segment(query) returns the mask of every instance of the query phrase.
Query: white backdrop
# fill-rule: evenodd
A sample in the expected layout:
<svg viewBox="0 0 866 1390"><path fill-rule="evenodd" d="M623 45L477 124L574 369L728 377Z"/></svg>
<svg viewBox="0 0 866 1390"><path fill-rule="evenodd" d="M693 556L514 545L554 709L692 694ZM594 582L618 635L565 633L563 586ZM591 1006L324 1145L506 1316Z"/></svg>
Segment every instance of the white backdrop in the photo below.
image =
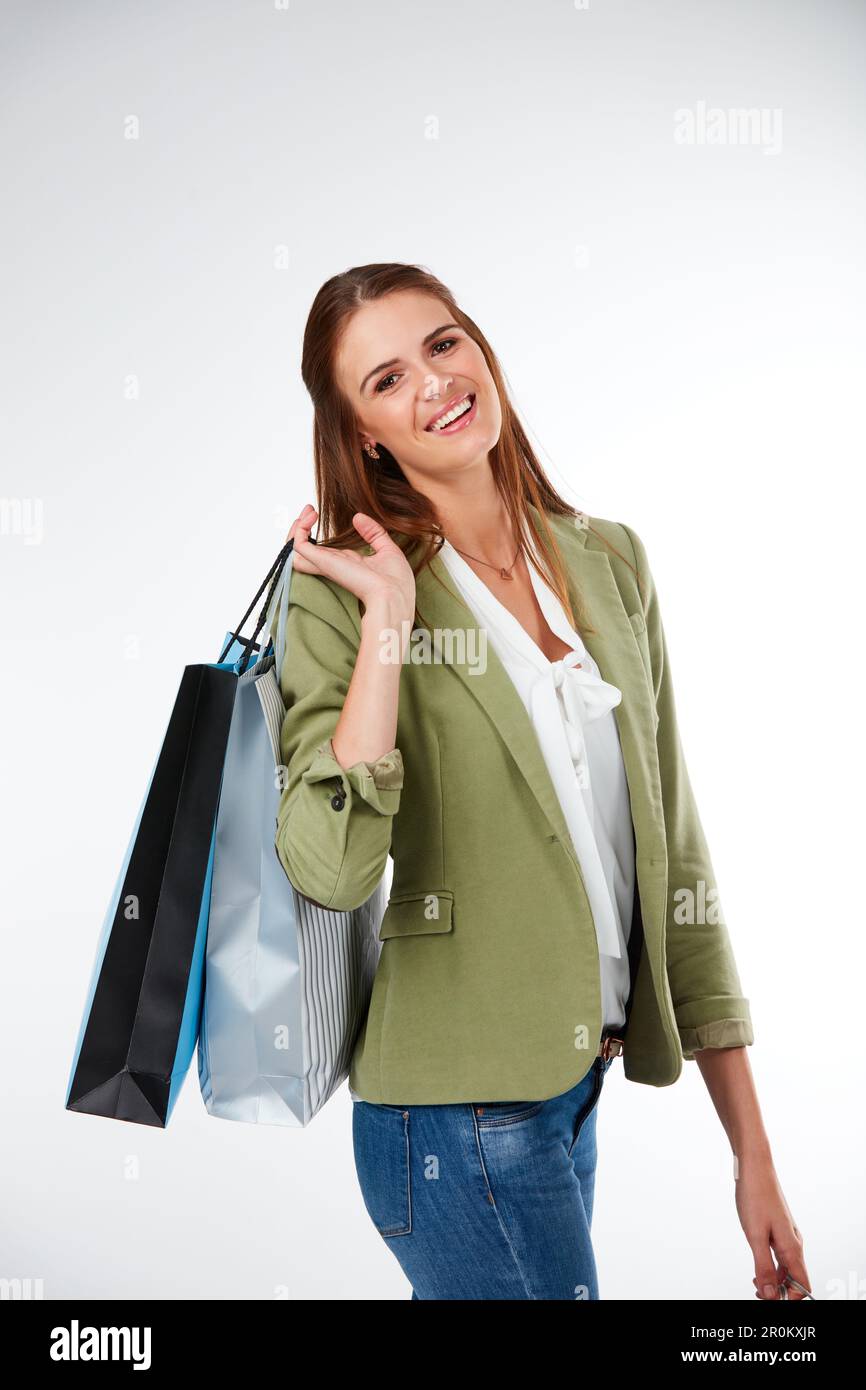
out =
<svg viewBox="0 0 866 1390"><path fill-rule="evenodd" d="M193 1069L166 1132L65 1112L65 1088L101 921L185 662L214 660L312 490L310 406L298 373L304 320L319 284L346 266L384 260L419 261L445 280L500 353L518 410L556 486L580 508L633 526L645 542L663 606L685 749L755 1030L751 1059L778 1169L819 1297L866 1297L864 1210L861 616L864 320L864 4L849 0L485 1L418 8L393 0L270 3L5 0L2 22L3 527L0 548L6 617L2 774L3 907L0 982L2 1277L41 1280L45 1297L406 1299L410 1287L364 1211L351 1152L351 1103L345 1086L306 1132L230 1124L206 1115ZM595 1241L603 1299L752 1298L752 1258L735 1214L731 1152L694 1062L664 1090L627 1083L616 1061L600 1104ZM760 113L745 141L739 111Z"/></svg>

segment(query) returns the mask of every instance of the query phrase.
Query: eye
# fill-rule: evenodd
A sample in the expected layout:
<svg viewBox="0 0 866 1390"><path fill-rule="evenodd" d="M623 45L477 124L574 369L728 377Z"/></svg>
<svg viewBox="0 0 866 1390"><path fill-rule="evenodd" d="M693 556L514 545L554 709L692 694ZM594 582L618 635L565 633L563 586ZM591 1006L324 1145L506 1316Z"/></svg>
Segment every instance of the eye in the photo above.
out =
<svg viewBox="0 0 866 1390"><path fill-rule="evenodd" d="M382 393L384 384L385 383L392 379L396 380L396 373L389 373L386 377L382 378L375 388L377 393ZM386 390L391 388L385 387Z"/></svg>
<svg viewBox="0 0 866 1390"><path fill-rule="evenodd" d="M448 347L453 345L459 340L452 338L448 339L440 340L435 344L432 350L435 354L438 347Z"/></svg>

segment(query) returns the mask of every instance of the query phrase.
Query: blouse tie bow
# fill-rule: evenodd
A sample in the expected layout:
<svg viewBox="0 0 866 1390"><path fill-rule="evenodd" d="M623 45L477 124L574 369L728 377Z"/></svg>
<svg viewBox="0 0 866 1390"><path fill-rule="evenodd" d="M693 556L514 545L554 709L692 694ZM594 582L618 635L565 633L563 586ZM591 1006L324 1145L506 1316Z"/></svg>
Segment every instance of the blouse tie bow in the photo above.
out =
<svg viewBox="0 0 866 1390"><path fill-rule="evenodd" d="M552 710L558 705L563 716L560 720L576 775L577 785L568 800L571 812L567 817L594 920L600 953L618 958L622 955L612 901L593 828L594 813L590 773L583 732L585 726L601 718L622 701L622 691L589 668L585 648L578 647L550 664L546 672L540 674L533 690L533 707L544 706Z"/></svg>
<svg viewBox="0 0 866 1390"><path fill-rule="evenodd" d="M578 764L584 764L585 750L582 730L585 725L602 717L622 701L622 691L588 669L584 662L585 652L575 649L551 664L551 677L565 715L565 727L572 759Z"/></svg>

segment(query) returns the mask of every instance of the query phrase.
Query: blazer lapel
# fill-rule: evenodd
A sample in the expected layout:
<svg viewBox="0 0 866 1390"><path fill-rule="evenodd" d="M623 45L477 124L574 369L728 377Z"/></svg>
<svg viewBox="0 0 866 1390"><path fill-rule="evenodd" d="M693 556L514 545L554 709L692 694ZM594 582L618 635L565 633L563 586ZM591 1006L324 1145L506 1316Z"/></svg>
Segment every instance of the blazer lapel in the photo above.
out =
<svg viewBox="0 0 866 1390"><path fill-rule="evenodd" d="M581 634L584 644L597 664L603 678L621 689L623 699L614 709L629 790L638 859L657 864L664 861L666 853L662 799L656 744L657 717L654 696L638 645L636 634L619 592L607 549L589 549L586 542L590 532L566 518L554 518L558 539L567 562L569 589L573 604L580 594L596 633Z"/></svg>
<svg viewBox="0 0 866 1390"><path fill-rule="evenodd" d="M652 861L665 853L657 761L652 756L656 726L654 701L633 628L623 605L606 552L586 548L587 531L567 518L551 518L566 565L572 603L580 593L598 633L582 636L603 677L623 691L623 700L614 708L630 794L638 854ZM545 762L531 720L511 680L491 644L486 643L486 670L474 673L470 663L446 659L441 634L444 629L465 636L468 651L481 651L481 628L453 584L449 572L437 555L416 579L416 605L438 660L448 665L493 722L550 825L580 871L580 866L563 812Z"/></svg>
<svg viewBox="0 0 866 1390"><path fill-rule="evenodd" d="M416 606L438 661L447 664L490 718L537 800L552 829L575 858L569 830L539 745L532 722L512 681L490 642L485 642L481 635L481 627L457 590L445 565L437 555L419 575L416 584ZM467 651L485 652L486 665L483 670L461 661L449 660L444 649L443 635L446 630L465 637Z"/></svg>

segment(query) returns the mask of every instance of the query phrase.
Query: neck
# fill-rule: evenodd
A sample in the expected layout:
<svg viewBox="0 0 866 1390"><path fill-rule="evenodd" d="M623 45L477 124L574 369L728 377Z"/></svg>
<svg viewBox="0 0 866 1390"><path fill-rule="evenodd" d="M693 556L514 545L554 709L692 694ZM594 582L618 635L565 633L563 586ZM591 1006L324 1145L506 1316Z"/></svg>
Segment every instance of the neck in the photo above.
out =
<svg viewBox="0 0 866 1390"><path fill-rule="evenodd" d="M494 486L492 497L483 502L479 499L472 499L455 506L452 498L437 508L437 514L446 538L456 550L498 566L511 566L519 544L503 500Z"/></svg>

